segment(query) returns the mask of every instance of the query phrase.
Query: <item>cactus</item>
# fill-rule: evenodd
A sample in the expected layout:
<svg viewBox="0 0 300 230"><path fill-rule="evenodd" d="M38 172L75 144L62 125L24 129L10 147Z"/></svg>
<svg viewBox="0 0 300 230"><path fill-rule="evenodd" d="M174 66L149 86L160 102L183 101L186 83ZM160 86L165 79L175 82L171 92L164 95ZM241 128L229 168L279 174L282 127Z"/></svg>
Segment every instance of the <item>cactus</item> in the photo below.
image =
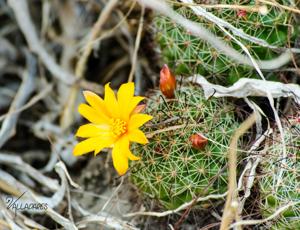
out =
<svg viewBox="0 0 300 230"><path fill-rule="evenodd" d="M205 196L209 194L219 194L224 193L227 189L227 170L226 165L227 161L226 154L232 132L237 127L237 123L234 118L233 113L233 107L225 102L223 99L217 99L211 98L207 101L204 97L201 88L195 86L190 85L180 87L180 89L175 91L175 98L165 101L159 91L155 91L149 99L146 107L147 113L155 115L151 123L142 130L150 135L149 142L146 146L137 145L133 146L133 152L141 157L141 160L136 162L132 165L131 181L136 185L143 194L153 199L157 199L164 208L171 209L175 208L186 202L187 202L198 196ZM205 147L203 143L199 144L199 140L195 143L200 149L193 148L191 140L192 135L198 133L204 136L209 140Z"/></svg>
<svg viewBox="0 0 300 230"><path fill-rule="evenodd" d="M154 29L164 62L168 63L170 67L176 70L174 74L188 75L198 73L217 83L228 84L232 84L241 77L254 78L258 77L254 69L250 67L238 64L228 58L225 54L219 53L216 49L206 42L190 34L165 16L157 16L154 21ZM237 9L212 9L211 12L220 18L230 23L237 28L254 37L265 40L271 45L279 47L288 47L288 27L295 34L296 29L290 19L292 20L292 14L277 7L272 7L268 6L268 12L265 16L255 12L242 12L242 15ZM181 5L174 7L178 13L189 19L198 23L208 29L238 51L241 51L240 46L234 41L226 35L214 24L201 17L197 17L187 6ZM250 53L255 59L266 60L277 57L281 52L277 52L269 48L263 47L240 38L235 37L247 47ZM244 5L245 1L237 0L222 0L216 2L221 4L238 5ZM273 80L277 79L274 73L270 73L266 77ZM283 0L275 2L285 5L289 5L289 0ZM255 5L255 1L246 1L247 5Z"/></svg>
<svg viewBox="0 0 300 230"><path fill-rule="evenodd" d="M282 147L280 135L276 132L270 140L269 146L263 159L262 166L264 172L259 181L261 192L262 201L261 202L261 211L264 218L268 217L281 207L288 204L290 202L299 202L298 204L287 209L280 214L278 218L274 219L270 225L272 229L300 229L300 162L299 163L300 152L299 148L300 144L300 125L299 122L292 125L289 123L285 124L287 128L284 130L287 149L287 158L283 159L282 156ZM279 177L280 170L283 170L283 175Z"/></svg>

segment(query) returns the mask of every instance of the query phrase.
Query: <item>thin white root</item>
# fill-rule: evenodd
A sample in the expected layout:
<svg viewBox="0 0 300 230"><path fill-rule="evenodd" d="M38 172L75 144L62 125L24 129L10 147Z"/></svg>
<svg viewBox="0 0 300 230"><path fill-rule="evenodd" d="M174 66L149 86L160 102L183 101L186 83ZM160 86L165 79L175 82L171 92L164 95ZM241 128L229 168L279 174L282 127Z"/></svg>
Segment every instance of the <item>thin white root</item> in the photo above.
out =
<svg viewBox="0 0 300 230"><path fill-rule="evenodd" d="M243 55L233 48L229 46L223 41L219 38L214 35L209 31L203 27L199 24L189 20L185 18L181 15L176 12L164 1L154 0L150 1L146 0L138 0L141 4L154 10L170 18L179 25L183 27L192 34L204 40L209 43L215 48L219 51L223 53L237 63L246 65L254 67L252 62L248 56ZM271 60L254 60L258 65L260 69L267 70L271 70L276 69L288 63L291 59L291 52L292 51L288 50L276 58Z"/></svg>
<svg viewBox="0 0 300 230"><path fill-rule="evenodd" d="M279 215L284 211L290 207L293 206L300 204L300 202L291 202L286 205L281 207L275 212L267 218L258 220L246 220L237 222L231 225L230 228L234 228L238 226L251 225L256 225L264 223L275 218Z"/></svg>
<svg viewBox="0 0 300 230"><path fill-rule="evenodd" d="M269 43L262 39L257 38L253 36L249 35L242 30L235 27L233 25L209 12L199 5L195 5L193 0L180 0L181 2L186 3L187 3L187 6L191 8L195 13L201 17L203 17L219 26L221 26L230 30L233 34L234 35L244 39L260 46L265 47L272 49L279 49L286 50L286 48L276 47L278 46L270 45ZM291 48L291 51L295 53L300 53L300 49L295 48Z"/></svg>
<svg viewBox="0 0 300 230"><path fill-rule="evenodd" d="M248 161L239 179L238 184L238 191L244 191L244 196L239 198L240 199L239 206L239 214L241 214L243 210L246 199L250 196L251 192L251 189L255 181L256 169L262 158L260 154L256 154L258 155L250 156L248 159ZM249 154L250 154L258 148L266 138L267 137L272 133L272 129L269 128L269 129L264 132L264 134L259 137L254 143L249 150Z"/></svg>
<svg viewBox="0 0 300 230"><path fill-rule="evenodd" d="M190 201L183 204L179 207L177 209L165 211L166 212L135 212L123 215L125 216L123 217L130 217L140 215L148 216L163 217L172 214L176 213L183 210L187 208L192 204L194 203L194 199ZM227 192L226 192L222 194L215 194L209 195L205 197L200 197L197 199L197 203L198 202L204 201L212 199L217 199L224 198L227 194Z"/></svg>

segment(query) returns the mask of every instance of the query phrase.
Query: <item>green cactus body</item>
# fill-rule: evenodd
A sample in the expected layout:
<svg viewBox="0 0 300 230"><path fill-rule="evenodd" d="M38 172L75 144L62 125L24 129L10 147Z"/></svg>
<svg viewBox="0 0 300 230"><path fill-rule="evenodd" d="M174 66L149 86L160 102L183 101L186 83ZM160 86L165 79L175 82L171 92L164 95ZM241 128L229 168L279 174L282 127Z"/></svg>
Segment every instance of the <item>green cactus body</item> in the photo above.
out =
<svg viewBox="0 0 300 230"><path fill-rule="evenodd" d="M133 149L134 153L142 157L140 161L135 162L132 166L131 181L139 188L142 193L151 198L157 199L165 208L172 209L177 207L184 203L189 201L198 196L205 196L209 194L220 194L227 191L227 170L226 166L227 162L226 154L232 132L237 126L233 116L233 107L225 103L223 99L205 99L200 87L190 86L182 86L176 93L176 99L169 100L165 103L159 91L155 91L148 101L146 109L146 113L155 116L150 124L142 130L151 135L148 144L143 146L139 145L135 145ZM191 134L199 133L208 138L208 143L203 149L199 150L193 148L190 140Z"/></svg>
<svg viewBox="0 0 300 230"><path fill-rule="evenodd" d="M154 21L154 28L156 36L164 61L175 70L175 74L189 75L197 73L205 76L214 82L226 84L231 84L243 77L250 78L257 78L258 76L253 68L246 66L237 64L225 55L219 52L208 43L190 34L181 27L177 25L168 18L164 16L157 16ZM268 6L268 12L265 16L255 12L246 12L246 16L239 16L238 10L234 9L212 9L210 12L251 36L264 40L273 46L280 47L288 47L288 31L290 27L291 34L295 34L296 29L293 25L292 16L289 12L279 8ZM241 52L241 47L214 24L203 18L195 15L188 6L173 6L177 12L187 18L200 24L211 31L211 32L224 41L230 46ZM245 45L253 57L260 60L268 60L277 57L282 51L278 51L258 45L236 36L235 37ZM255 5L255 1L227 0L215 1L220 4L239 5ZM290 5L288 0L276 1L283 5ZM271 78L275 74L270 74ZM200 0L195 2L202 3Z"/></svg>
<svg viewBox="0 0 300 230"><path fill-rule="evenodd" d="M262 199L261 206L262 214L265 218L271 215L282 206L286 205L290 202L299 202L299 204L292 206L281 213L276 219L272 220L271 227L273 229L300 229L300 164L299 160L300 154L300 124L298 123L293 126L289 124L285 124L289 127L284 130L287 149L287 158L283 159L282 156L282 143L279 133L274 134L269 144L266 154L263 158L261 167L265 170L264 176L259 179ZM281 169L283 171L282 176L279 177Z"/></svg>

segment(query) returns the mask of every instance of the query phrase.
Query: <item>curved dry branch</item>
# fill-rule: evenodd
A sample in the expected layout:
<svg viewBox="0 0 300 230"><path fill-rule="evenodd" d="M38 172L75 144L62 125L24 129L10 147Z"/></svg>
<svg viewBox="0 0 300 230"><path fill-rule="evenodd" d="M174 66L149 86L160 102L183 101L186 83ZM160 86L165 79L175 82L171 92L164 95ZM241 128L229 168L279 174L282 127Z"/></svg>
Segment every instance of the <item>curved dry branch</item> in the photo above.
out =
<svg viewBox="0 0 300 230"><path fill-rule="evenodd" d="M73 84L75 81L75 77L71 74L67 72L63 69L56 63L54 59L46 50L39 39L34 25L31 18L28 7L28 4L26 0L9 0L8 2L10 6L13 10L18 24L25 37L28 44L33 52L36 53L52 75L58 79L66 84Z"/></svg>
<svg viewBox="0 0 300 230"><path fill-rule="evenodd" d="M189 20L185 18L181 15L176 12L164 1L154 0L150 1L146 0L138 0L141 4L161 13L170 18L179 25L183 27L192 34L204 40L210 44L219 51L223 53L237 63L249 66L254 67L253 63L249 57L238 52L238 51L231 47L218 37L217 37L210 32L199 24ZM258 65L260 69L265 70L271 70L279 68L284 65L288 63L291 59L291 51L287 50L276 58L269 60L254 60Z"/></svg>

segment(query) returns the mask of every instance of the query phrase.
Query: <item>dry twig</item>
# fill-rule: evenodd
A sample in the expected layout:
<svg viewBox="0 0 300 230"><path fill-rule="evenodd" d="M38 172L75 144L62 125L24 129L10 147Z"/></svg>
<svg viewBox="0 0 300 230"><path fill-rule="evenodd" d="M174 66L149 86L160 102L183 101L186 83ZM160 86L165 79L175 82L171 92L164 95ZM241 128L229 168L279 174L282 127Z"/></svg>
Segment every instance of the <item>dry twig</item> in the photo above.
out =
<svg viewBox="0 0 300 230"><path fill-rule="evenodd" d="M93 45L94 41L99 35L104 24L112 11L118 2L118 0L109 0L105 7L99 16L91 31L88 36L88 40L85 45L83 52L78 61L76 65L75 71L75 75L77 80L83 78L84 73L86 68L86 63L90 54L93 49ZM78 85L73 85L70 91L61 117L60 124L63 129L67 128L73 123L74 115L74 108L76 107L75 103L78 96Z"/></svg>
<svg viewBox="0 0 300 230"><path fill-rule="evenodd" d="M15 129L19 114L18 112L13 112L20 109L25 103L31 94L35 89L36 66L36 60L33 56L28 53L27 54L27 60L28 70L23 72L23 76L22 83L9 109L8 113L12 115L6 116L6 117L2 124L0 131L0 149L5 143L5 142L15 134Z"/></svg>
<svg viewBox="0 0 300 230"><path fill-rule="evenodd" d="M190 201L183 204L176 209L163 212L137 212L126 214L125 213L124 217L131 217L139 215L152 216L159 217L163 217L172 214L177 213L191 206L191 204L195 203L194 199ZM212 199L218 199L223 198L227 195L227 191L226 193L220 194L213 194L203 197L199 197L196 201L196 203Z"/></svg>
<svg viewBox="0 0 300 230"><path fill-rule="evenodd" d="M74 76L62 69L55 61L46 50L39 39L37 35L36 30L33 23L29 13L28 5L27 0L9 0L8 2L10 6L13 10L15 14L16 19L20 28L24 35L28 44L33 52L37 54L45 65L49 71L55 77L66 84L74 84L75 80Z"/></svg>
<svg viewBox="0 0 300 230"><path fill-rule="evenodd" d="M283 212L290 207L300 204L300 202L291 202L277 209L273 214L268 217L264 219L254 220L245 220L239 221L230 225L230 228L234 228L239 226L248 225L258 225L264 223L273 219L280 215Z"/></svg>
<svg viewBox="0 0 300 230"><path fill-rule="evenodd" d="M132 57L132 64L130 72L128 79L128 82L131 82L133 79L134 72L136 68L137 62L137 57L140 44L142 32L143 31L144 17L145 8L143 6L142 8L141 15L138 29L137 36L136 35L135 45Z"/></svg>
<svg viewBox="0 0 300 230"><path fill-rule="evenodd" d="M286 48L279 47L268 44L265 40L249 35L242 30L235 27L233 25L222 19L217 17L213 14L207 11L199 5L195 4L193 0L180 0L192 9L198 16L203 17L220 27L226 28L232 32L235 36L242 38L250 42L258 45L263 47L267 47L271 49L277 49L286 50ZM296 53L300 53L300 49L296 48L290 48L291 51ZM243 7L245 6L240 6Z"/></svg>
<svg viewBox="0 0 300 230"><path fill-rule="evenodd" d="M224 209L222 219L220 230L228 230L229 226L234 219L238 221L240 219L238 211L238 198L237 183L236 181L237 175L236 171L237 167L237 151L236 151L238 143L239 138L245 134L248 129L254 124L256 120L255 113L253 113L245 120L235 132L232 137L229 148L228 157L228 169L229 173L228 192Z"/></svg>
<svg viewBox="0 0 300 230"><path fill-rule="evenodd" d="M218 50L218 51L223 53L237 63L245 65L254 67L252 60L247 56L243 55L233 48L229 46L225 42L214 35L209 31L200 25L196 23L185 18L173 10L172 10L170 6L165 3L165 1L152 0L152 1L143 0L139 0L140 3L150 8L167 16L179 25L183 27L192 34L206 41ZM255 60L255 63L257 63L260 69L267 70L271 70L279 68L284 65L288 63L291 59L291 51L287 50L276 58L269 60Z"/></svg>

